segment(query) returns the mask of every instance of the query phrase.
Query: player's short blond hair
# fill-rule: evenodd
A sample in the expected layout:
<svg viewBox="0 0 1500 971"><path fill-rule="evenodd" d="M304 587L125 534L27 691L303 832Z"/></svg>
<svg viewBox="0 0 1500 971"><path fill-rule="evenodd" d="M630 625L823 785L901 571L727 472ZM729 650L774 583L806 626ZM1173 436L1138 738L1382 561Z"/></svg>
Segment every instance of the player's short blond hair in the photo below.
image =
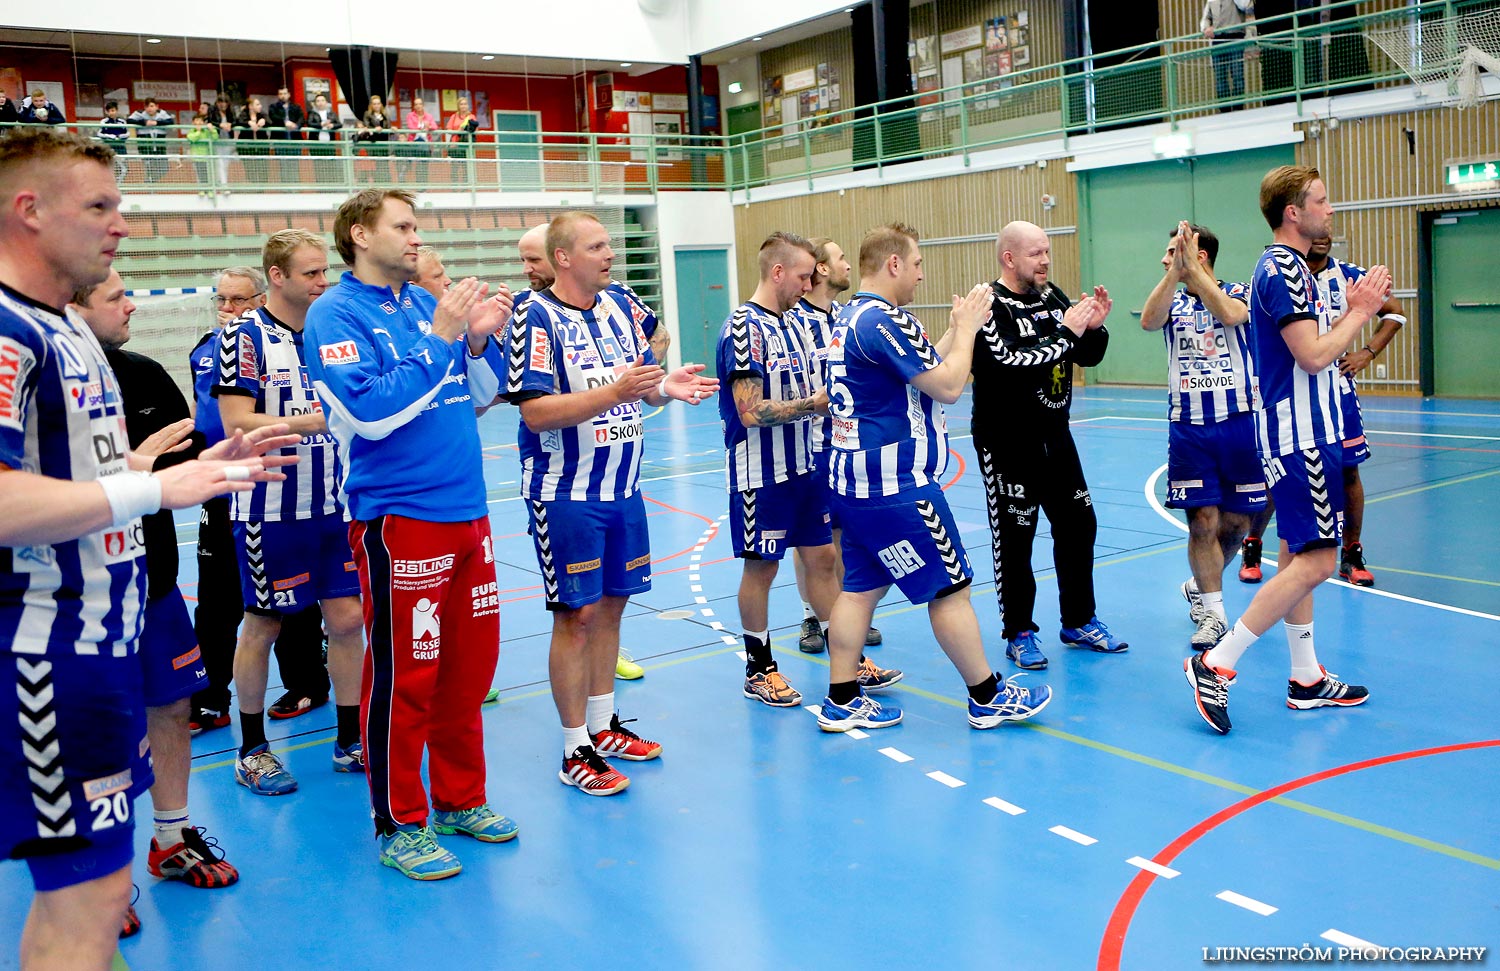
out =
<svg viewBox="0 0 1500 971"><path fill-rule="evenodd" d="M268 275L273 266L278 269L285 275L289 272L291 259L297 250L305 246L315 247L320 253L326 253L328 248L326 241L321 237L307 230L298 228L291 228L274 232L268 239L262 251L262 270Z"/></svg>
<svg viewBox="0 0 1500 971"><path fill-rule="evenodd" d="M873 276L882 268L893 254L907 260L915 250L920 237L917 230L906 224L897 222L879 226L867 233L861 244L859 254L859 271L862 277Z"/></svg>

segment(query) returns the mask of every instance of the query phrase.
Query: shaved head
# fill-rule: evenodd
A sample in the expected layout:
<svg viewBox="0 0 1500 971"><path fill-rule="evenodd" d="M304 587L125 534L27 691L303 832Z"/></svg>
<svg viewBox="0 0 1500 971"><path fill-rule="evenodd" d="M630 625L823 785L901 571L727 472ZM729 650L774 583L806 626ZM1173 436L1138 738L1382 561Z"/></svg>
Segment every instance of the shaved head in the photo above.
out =
<svg viewBox="0 0 1500 971"><path fill-rule="evenodd" d="M1013 220L1002 229L997 240L997 259L1001 268L1001 283L1014 293L1040 292L1046 287L1050 263L1050 241L1045 231L1033 223Z"/></svg>
<svg viewBox="0 0 1500 971"><path fill-rule="evenodd" d="M518 248L525 273L533 290L539 291L549 286L554 282L556 274L547 253L547 235L549 224L543 223L526 231L518 241Z"/></svg>

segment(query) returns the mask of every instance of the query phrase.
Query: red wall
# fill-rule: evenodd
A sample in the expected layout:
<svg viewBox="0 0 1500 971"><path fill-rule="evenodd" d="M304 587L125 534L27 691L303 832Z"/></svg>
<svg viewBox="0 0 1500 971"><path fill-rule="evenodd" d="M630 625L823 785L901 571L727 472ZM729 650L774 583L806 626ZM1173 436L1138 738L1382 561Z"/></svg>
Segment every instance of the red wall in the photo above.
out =
<svg viewBox="0 0 1500 971"><path fill-rule="evenodd" d="M672 94L687 94L687 66L673 65L646 74L634 76L622 71L613 72L614 90ZM628 112L609 111L607 106L592 106L592 92L590 98L593 125L591 130L602 132L623 133L628 131ZM703 90L715 95L719 89L717 66L707 65L703 69ZM681 111L684 134L689 128L687 111ZM591 93L594 79L600 71L588 74Z"/></svg>
<svg viewBox="0 0 1500 971"><path fill-rule="evenodd" d="M292 58L283 65L205 62L186 63L180 59L110 59L85 56L74 58L60 51L13 48L0 54L0 70L13 67L23 79L59 80L64 86L64 112L70 121L76 120L76 83L99 85L103 91L124 87L129 93L136 80L179 81L191 80L195 90L218 88L221 80L242 83L245 93L272 95L280 85L305 72L333 78L333 70L326 60ZM498 74L419 71L413 66L415 55L404 55L396 75L395 88L466 89L487 94L489 108L540 111L543 131L566 132L581 130L624 132L629 127L625 112L578 110L594 75L524 77ZM616 89L681 94L686 92L686 66L672 66L636 77L615 71ZM162 102L161 107L188 122L198 102ZM704 67L704 89L710 93L718 90L717 68ZM428 105L428 110L446 120L438 105ZM141 106L133 97L123 114ZM300 84L293 88L293 99L301 100ZM491 120L483 117L481 126L488 129Z"/></svg>

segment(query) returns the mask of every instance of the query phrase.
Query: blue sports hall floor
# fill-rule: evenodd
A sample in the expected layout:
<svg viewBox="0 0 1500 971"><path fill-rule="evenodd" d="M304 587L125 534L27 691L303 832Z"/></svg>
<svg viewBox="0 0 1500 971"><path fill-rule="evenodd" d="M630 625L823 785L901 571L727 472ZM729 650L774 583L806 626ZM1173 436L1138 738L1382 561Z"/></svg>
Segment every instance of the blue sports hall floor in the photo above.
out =
<svg viewBox="0 0 1500 971"><path fill-rule="evenodd" d="M632 601L623 637L648 672L642 681L617 684L620 713L665 747L659 762L621 764L634 784L621 796L593 799L559 783L560 731L546 682L549 623L517 488L516 412L500 408L482 419L502 601L501 702L485 710L491 803L520 823L520 839L496 847L449 837L466 868L457 879L421 885L377 864L363 779L330 772L333 706L267 727L302 787L289 798L257 798L233 783L234 728L197 737L190 809L243 873L237 887L207 891L152 879L143 865L151 807L137 804L141 935L122 944L118 967L156 970L268 966L367 969L539 967L724 968L928 967L1198 969L1218 947L1483 946L1500 945L1500 722L1490 690L1500 626L1500 404L1368 397L1363 404L1373 454L1363 472L1369 499L1364 541L1376 588L1327 583L1317 594L1318 653L1331 670L1372 690L1359 709L1287 710L1285 639L1275 629L1245 657L1231 701L1234 732L1219 738L1198 718L1180 668L1192 629L1177 586L1187 574L1182 520L1163 510L1166 412L1158 390L1088 388L1077 396L1072 419L1100 521L1096 574L1101 616L1132 648L1118 657L1067 650L1057 643L1050 543L1044 522L1036 550L1042 635L1056 699L1034 722L981 732L966 726L963 686L933 641L925 613L893 595L876 615L886 641L871 656L907 675L891 696L907 711L902 726L860 737L822 734L806 709L773 709L743 698L735 593L740 573L726 537L722 440L714 407L673 406L648 418L643 476L656 562L653 591ZM982 490L968 434L968 397L949 410L954 452L947 492L975 570L974 599L993 665L1010 674L1000 642ZM814 705L826 690L826 660L797 651L798 600L788 563L772 595L772 625L782 670ZM0 968L12 968L30 886L24 866L0 867ZM1235 618L1255 591L1235 581L1229 570L1226 603ZM185 515L180 529L186 555L197 526ZM184 556L184 591L193 596L192 555Z"/></svg>

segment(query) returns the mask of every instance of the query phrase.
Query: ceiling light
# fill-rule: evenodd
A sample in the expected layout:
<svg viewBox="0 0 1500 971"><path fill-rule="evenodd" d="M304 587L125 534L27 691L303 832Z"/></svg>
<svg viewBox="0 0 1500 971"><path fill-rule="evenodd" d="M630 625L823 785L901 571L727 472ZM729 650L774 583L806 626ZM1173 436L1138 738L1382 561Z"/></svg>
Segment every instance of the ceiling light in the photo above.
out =
<svg viewBox="0 0 1500 971"><path fill-rule="evenodd" d="M851 8L846 8L844 9L844 13L852 13L854 8L850 7Z"/></svg>
<svg viewBox="0 0 1500 971"><path fill-rule="evenodd" d="M752 42L759 42L763 40L763 36L755 36L751 38Z"/></svg>
<svg viewBox="0 0 1500 971"><path fill-rule="evenodd" d="M159 44L163 41L159 38L146 38L146 43L151 44Z"/></svg>
<svg viewBox="0 0 1500 971"><path fill-rule="evenodd" d="M727 89L730 94L739 94L742 90L742 84L738 81L734 81L729 84Z"/></svg>
<svg viewBox="0 0 1500 971"><path fill-rule="evenodd" d="M633 66L633 62L620 62L620 67L624 68L628 68Z"/></svg>
<svg viewBox="0 0 1500 971"><path fill-rule="evenodd" d="M495 55L491 54L481 55L481 61L491 61L495 59Z"/></svg>

